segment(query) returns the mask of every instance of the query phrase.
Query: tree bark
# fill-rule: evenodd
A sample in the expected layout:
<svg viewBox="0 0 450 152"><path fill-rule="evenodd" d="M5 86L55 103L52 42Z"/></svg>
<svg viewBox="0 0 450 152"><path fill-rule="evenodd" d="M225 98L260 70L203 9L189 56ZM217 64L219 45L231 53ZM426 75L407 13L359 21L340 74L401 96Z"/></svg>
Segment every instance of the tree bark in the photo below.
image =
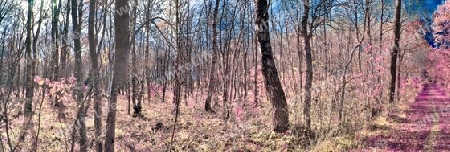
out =
<svg viewBox="0 0 450 152"><path fill-rule="evenodd" d="M380 12L381 10L380 14L381 12L380 17L380 22L379 37L380 41L379 39L379 49L382 50L383 36L383 29L384 19L383 21L384 17L384 0L380 0L380 4L381 2L380 7L381 7L380 10L381 8ZM379 51L380 56L381 55L381 51Z"/></svg>
<svg viewBox="0 0 450 152"><path fill-rule="evenodd" d="M29 128L32 127L32 118L33 114L32 107L33 109L32 104L34 93L34 86L35 82L33 82L35 63L35 52L33 48L32 42L33 36L33 9L34 1L32 0L28 0L28 15L27 24L26 51L26 70L27 76L25 77L27 84L25 87L25 96L26 100L24 106L24 119L23 125L21 129L21 133L19 139L17 148L19 152L20 151L22 150L22 144L25 140L26 135Z"/></svg>
<svg viewBox="0 0 450 152"><path fill-rule="evenodd" d="M74 90L75 96L77 97L75 97L78 103L77 104L80 108L81 111L77 114L77 123L79 128L80 138L79 142L80 146L80 151L82 152L86 152L88 147L87 140L85 120L85 115L84 109L85 111L85 105L83 101L82 102L83 96L82 89L81 89L83 84L82 81L83 75L81 71L82 69L82 63L81 54L82 56L81 47L81 43L80 39L81 33L81 27L80 23L79 18L82 14L81 10L79 10L78 1L76 0L72 0L72 8L71 6L72 12L72 22L74 34L73 33L74 39L74 48L75 62L74 75L76 79L77 85L78 88Z"/></svg>
<svg viewBox="0 0 450 152"><path fill-rule="evenodd" d="M147 91L147 102L149 103L151 102L152 92L151 94L152 89L151 84L150 65L149 67L150 61L150 30L150 22L147 22L145 26L146 31L145 36L146 34L145 39L147 43L145 46L145 71ZM149 14L151 13L149 3L145 11L147 15L146 14L145 19L148 21L150 19L150 15ZM159 55L159 53L156 53L156 59L158 59ZM159 62L157 62L157 67L159 64Z"/></svg>
<svg viewBox="0 0 450 152"><path fill-rule="evenodd" d="M32 113L32 102L34 90L33 91L34 84L33 79L34 75L32 73L34 67L33 62L34 64L34 60L32 54L32 43L33 31L32 33L33 25L33 0L28 0L28 13L27 28L26 47L27 67L27 74L26 81L28 84L25 89L26 89L26 95L25 95L27 99L24 106L24 114L25 118L31 119Z"/></svg>
<svg viewBox="0 0 450 152"><path fill-rule="evenodd" d="M141 112L142 110L142 104L141 100L138 99L138 92L139 82L137 74L138 72L137 67L137 63L136 44L135 46L136 38L136 32L131 30L133 37L131 37L131 42L130 47L132 52L132 56L131 67L132 65L131 71L132 69L131 78L131 86L132 98L131 98L133 105L133 116L135 117L142 116ZM138 1L134 0L134 5L130 6L132 10L131 21L133 29L134 29L136 25L137 15L137 9Z"/></svg>
<svg viewBox="0 0 450 152"><path fill-rule="evenodd" d="M59 7L57 7L61 5L57 5L57 0L52 0L53 10L52 29L52 40L54 44L54 50L52 58L52 74L51 78L54 82L55 81L58 79L59 68L58 70L59 60L59 48L58 31L59 13L60 8Z"/></svg>
<svg viewBox="0 0 450 152"><path fill-rule="evenodd" d="M211 101L212 97L215 92L216 82L215 84L216 78L215 80L216 74L217 54L218 50L217 37L218 33L217 32L217 23L218 11L220 3L220 0L216 0L215 3L214 12L213 10L212 29L212 38L213 52L212 56L210 73L209 77L209 81L207 97L205 103L205 111L207 111L212 112L213 110L211 106Z"/></svg>
<svg viewBox="0 0 450 152"><path fill-rule="evenodd" d="M175 104L174 112L175 114L174 123L171 137L170 142L170 147L168 148L172 149L172 146L175 134L176 128L178 121L178 117L180 112L179 108L181 100L181 74L180 65L182 58L182 54L180 46L180 9L180 5L179 0L175 0L175 35L176 51L177 53L175 63L175 85L173 90L174 98L173 96L173 101Z"/></svg>
<svg viewBox="0 0 450 152"><path fill-rule="evenodd" d="M70 48L68 43L69 25L70 8L70 0L68 0L67 4L66 5L66 20L65 20L63 32L64 34L62 41L61 55L60 60L60 71L59 76L65 78L67 77L66 68L67 60L69 49Z"/></svg>
<svg viewBox="0 0 450 152"><path fill-rule="evenodd" d="M129 26L129 21L130 19L128 9L122 9L128 6L128 0L116 0L115 3L114 24L115 38L115 46L116 54L115 52L113 79L110 97L108 106L109 110L107 117L106 123L106 132L105 147L105 151L110 152L114 151L115 135L115 129L117 106L117 94L119 88L127 83L127 78L129 54L129 39L130 35Z"/></svg>
<svg viewBox="0 0 450 152"><path fill-rule="evenodd" d="M101 135L102 131L102 118L101 101L99 84L99 71L98 54L96 51L96 45L97 45L95 33L95 16L96 4L96 0L90 0L89 7L88 30L89 41L89 45L91 64L91 74L92 82L91 86L93 87L94 105L94 123L95 129L94 127L95 150L98 152L102 152L102 147L103 149L102 143L99 139Z"/></svg>
<svg viewBox="0 0 450 152"><path fill-rule="evenodd" d="M267 0L256 0L256 23L258 31L257 32L257 40L262 53L262 71L264 76L265 82L265 86L267 94L270 100L272 105L275 109L273 123L274 127L274 131L280 133L284 132L288 130L289 124L288 106L286 102L286 97L280 82L274 60L272 49L270 44L269 21L269 16L268 9L269 5Z"/></svg>
<svg viewBox="0 0 450 152"><path fill-rule="evenodd" d="M310 116L311 96L311 91L312 87L313 75L311 49L311 35L308 31L308 22L310 7L310 1L308 0L304 0L303 4L304 6L304 13L302 17L301 24L302 30L301 28L301 33L304 39L304 48L306 55L305 57L306 61L306 71L305 92L305 105L303 113L304 113L306 123L307 131L307 132L311 131L311 120Z"/></svg>
<svg viewBox="0 0 450 152"><path fill-rule="evenodd" d="M391 65L390 69L391 77L390 88L389 99L389 103L393 103L395 98L396 83L397 69L397 60L399 51L399 47L401 24L401 0L396 0L395 19L394 24L395 22L394 36L395 34L394 41L394 45L392 49L391 56Z"/></svg>

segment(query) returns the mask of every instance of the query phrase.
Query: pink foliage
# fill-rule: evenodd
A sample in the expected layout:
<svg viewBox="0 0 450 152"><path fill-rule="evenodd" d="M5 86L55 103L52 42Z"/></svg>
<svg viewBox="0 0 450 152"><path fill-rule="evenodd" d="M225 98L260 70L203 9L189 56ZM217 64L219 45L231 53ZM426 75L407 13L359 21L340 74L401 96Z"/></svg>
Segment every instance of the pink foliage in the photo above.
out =
<svg viewBox="0 0 450 152"><path fill-rule="evenodd" d="M243 107L238 105L239 106L235 106L234 109L234 114L236 115L236 119L239 121L243 120L244 114L245 112Z"/></svg>
<svg viewBox="0 0 450 152"><path fill-rule="evenodd" d="M433 25L432 27L435 34L434 35L437 42L448 42L450 39L450 2L448 1L445 2L445 3L439 6L434 15L433 20Z"/></svg>
<svg viewBox="0 0 450 152"><path fill-rule="evenodd" d="M446 49L432 49L431 51L430 49L428 56L430 60L430 64L427 68L430 75L435 80L443 85L448 89L450 89L450 78L450 50Z"/></svg>

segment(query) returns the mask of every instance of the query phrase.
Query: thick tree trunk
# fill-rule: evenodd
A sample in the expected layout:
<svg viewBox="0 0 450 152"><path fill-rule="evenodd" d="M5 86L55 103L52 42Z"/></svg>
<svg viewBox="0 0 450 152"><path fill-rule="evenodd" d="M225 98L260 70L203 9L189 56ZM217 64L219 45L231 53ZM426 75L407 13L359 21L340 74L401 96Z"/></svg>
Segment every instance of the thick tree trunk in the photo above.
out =
<svg viewBox="0 0 450 152"><path fill-rule="evenodd" d="M288 130L289 124L288 106L286 102L286 97L280 82L274 60L272 49L270 43L269 23L268 2L267 0L256 0L256 23L258 31L257 32L257 38L262 54L262 69L265 80L265 86L267 94L275 110L274 115L273 123L274 127L274 131L279 133L284 132Z"/></svg>
<svg viewBox="0 0 450 152"><path fill-rule="evenodd" d="M394 45L392 49L391 56L391 65L390 69L391 77L390 88L389 99L389 103L393 103L395 98L396 87L397 65L397 60L399 51L399 47L401 24L401 0L396 0L395 19L395 23L394 36L395 34L394 41Z"/></svg>
<svg viewBox="0 0 450 152"><path fill-rule="evenodd" d="M116 121L117 103L117 91L120 87L125 85L127 83L127 79L129 50L129 39L130 33L129 28L129 22L130 18L129 16L129 12L121 9L127 7L128 0L116 0L115 3L114 26L115 36L115 50L116 50L114 62L114 73L111 92L108 106L109 109L106 122L106 132L105 147L105 151L110 152L114 152L115 125Z"/></svg>

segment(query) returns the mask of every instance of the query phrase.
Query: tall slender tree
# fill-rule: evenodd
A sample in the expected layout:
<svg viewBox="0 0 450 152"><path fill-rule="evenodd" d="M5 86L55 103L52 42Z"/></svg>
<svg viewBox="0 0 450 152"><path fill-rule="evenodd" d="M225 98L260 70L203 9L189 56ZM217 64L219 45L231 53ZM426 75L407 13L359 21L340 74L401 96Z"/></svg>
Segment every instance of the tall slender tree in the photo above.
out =
<svg viewBox="0 0 450 152"><path fill-rule="evenodd" d="M179 108L181 100L181 72L180 65L182 61L182 54L180 46L180 26L181 22L180 15L180 0L174 0L175 2L175 8L174 6L175 12L175 31L174 29L175 35L176 51L177 53L175 61L175 82L173 92L174 96L173 99L173 103L175 103L175 110L174 108L175 116L174 123L171 137L170 142L170 147L168 148L172 149L172 146L175 134L176 128L178 121L178 117L180 112Z"/></svg>
<svg viewBox="0 0 450 152"><path fill-rule="evenodd" d="M82 56L81 47L81 39L80 41L81 33L81 24L80 26L81 21L77 20L79 19L79 16L77 15L81 14L78 9L78 1L76 0L72 0L71 12L72 18L72 24L73 32L74 47L75 63L74 75L77 80L77 85L80 85L82 80L82 75L81 68L82 70L81 63L81 54ZM82 95L80 91L76 91L77 100L80 101L82 97Z"/></svg>
<svg viewBox="0 0 450 152"><path fill-rule="evenodd" d="M79 17L82 16L82 11L78 5L78 0L72 0L72 8L71 6L72 12L72 25L73 30L74 50L75 62L74 75L77 81L77 83L78 89L74 90L76 100L80 111L78 112L77 113L77 120L76 125L77 123L80 135L79 145L80 143L80 151L83 152L87 151L88 143L87 145L87 140L85 120L85 113L86 108L85 107L85 103L81 100L83 99L83 95L81 87L83 85L82 81L83 77L82 70L82 64L81 39L80 41L81 33L81 21Z"/></svg>
<svg viewBox="0 0 450 152"><path fill-rule="evenodd" d="M311 129L310 107L311 105L311 93L313 77L312 57L311 52L312 48L311 47L311 34L309 30L308 32L308 21L310 10L310 0L303 0L303 4L304 8L303 15L301 21L301 34L304 39L304 48L306 55L305 57L306 61L306 71L305 92L305 103L303 113L305 117L307 131L308 133Z"/></svg>
<svg viewBox="0 0 450 152"><path fill-rule="evenodd" d="M211 101L212 97L215 92L214 88L216 87L216 82L215 84L216 78L216 74L217 54L218 52L217 35L218 37L217 28L218 13L220 2L220 0L215 0L215 4L213 14L212 20L212 24L211 29L212 27L212 38L213 52L211 63L211 67L210 71L209 80L208 90L207 97L205 103L205 110L208 111L213 111L212 107L211 106Z"/></svg>
<svg viewBox="0 0 450 152"><path fill-rule="evenodd" d="M69 43L69 23L70 15L71 7L70 9L71 4L70 1L72 0L67 0L66 9L65 20L63 30L63 35L61 51L60 60L60 71L59 76L64 77L64 78L68 76L66 71L66 64L68 56L70 50Z"/></svg>
<svg viewBox="0 0 450 152"><path fill-rule="evenodd" d="M400 48L399 44L400 40L401 28L401 0L396 0L395 13L395 19L394 24L395 22L394 37L394 45L392 49L391 56L391 65L390 69L391 79L390 85L389 100L390 103L393 103L395 98L397 74L397 60Z"/></svg>
<svg viewBox="0 0 450 152"><path fill-rule="evenodd" d="M32 33L33 25L33 4L34 4L33 0L28 0L28 12L27 27L26 48L27 66L27 70L28 76L26 77L26 81L28 84L26 88L26 97L27 99L25 103L24 110L24 116L27 118L31 119L32 113L32 102L34 91L33 86L34 88L34 83L32 83L33 77L32 72L34 68L33 61L34 60L32 54L32 45L33 31Z"/></svg>
<svg viewBox="0 0 450 152"><path fill-rule="evenodd" d="M129 41L130 33L129 24L130 18L128 6L128 0L116 0L115 3L114 22L115 44L115 51L114 66L112 86L108 106L109 110L107 115L106 128L105 151L110 152L114 151L115 126L116 120L117 105L117 101L118 89L123 86L126 85L127 81L129 56L129 47L130 39Z"/></svg>
<svg viewBox="0 0 450 152"><path fill-rule="evenodd" d="M380 51L382 48L383 36L383 32L384 16L384 9L385 7L384 0L380 0L380 20L379 35L379 47ZM380 52L381 54L381 51Z"/></svg>
<svg viewBox="0 0 450 152"><path fill-rule="evenodd" d="M54 49L52 56L52 60L53 64L51 65L52 67L52 71L51 69L52 75L51 77L54 81L58 79L58 75L57 77L59 71L58 67L59 63L59 43L58 36L59 38L58 31L58 26L60 10L61 0L58 6L57 1L58 0L52 0L52 10L53 14L52 23L52 39L54 46L53 45Z"/></svg>
<svg viewBox="0 0 450 152"><path fill-rule="evenodd" d="M89 45L91 64L91 68L90 75L91 73L93 91L94 101L94 122L95 126L94 131L95 146L95 150L98 152L102 152L102 143L99 139L101 135L102 131L102 120L101 115L102 117L101 103L99 81L99 71L98 54L96 51L96 45L97 45L95 33L95 16L96 4L96 0L90 0L89 7L88 30L89 41Z"/></svg>

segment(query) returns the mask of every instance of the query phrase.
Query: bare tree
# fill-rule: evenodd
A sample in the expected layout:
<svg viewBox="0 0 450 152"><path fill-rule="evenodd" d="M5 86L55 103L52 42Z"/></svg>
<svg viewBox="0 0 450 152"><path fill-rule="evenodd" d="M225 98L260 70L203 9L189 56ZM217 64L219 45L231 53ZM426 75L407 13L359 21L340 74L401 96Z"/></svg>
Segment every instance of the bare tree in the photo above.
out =
<svg viewBox="0 0 450 152"><path fill-rule="evenodd" d="M67 60L69 53L70 49L69 44L69 23L71 7L70 8L71 2L71 0L67 0L66 8L65 21L64 20L63 35L62 44L60 60L60 70L61 70L59 74L60 76L65 78L68 76L66 66L67 68Z"/></svg>
<svg viewBox="0 0 450 152"><path fill-rule="evenodd" d="M115 52L113 78L112 87L108 107L109 109L106 122L106 128L105 151L114 151L115 126L116 120L117 105L117 101L118 89L123 86L127 83L127 78L129 54L129 39L130 35L129 24L130 18L129 13L129 9L123 9L128 7L128 0L115 0L114 26L115 36Z"/></svg>
<svg viewBox="0 0 450 152"><path fill-rule="evenodd" d="M394 24L395 22L394 37L394 45L392 49L391 56L391 68L390 66L391 79L389 91L389 103L393 103L395 98L397 74L397 60L399 53L400 48L399 41L400 43L401 25L401 0L396 0L395 13L395 19Z"/></svg>
<svg viewBox="0 0 450 152"><path fill-rule="evenodd" d="M269 98L272 105L275 109L273 121L274 131L280 133L288 130L289 124L289 115L285 94L281 85L281 83L278 77L278 73L275 65L274 60L272 49L270 43L269 20L269 16L268 9L269 5L267 0L256 0L256 22L257 30L257 39L260 49L262 53L261 63L262 61L262 69L265 80L265 87Z"/></svg>
<svg viewBox="0 0 450 152"><path fill-rule="evenodd" d="M27 100L24 107L24 114L26 118L31 119L32 113L32 102L34 91L33 86L34 83L32 82L33 78L32 72L34 68L34 64L33 66L34 60L32 54L32 45L33 31L32 33L33 25L33 4L34 4L33 0L28 0L28 10L27 31L26 46L27 66L27 71L28 75L26 79L26 81L28 84L26 88L26 96Z"/></svg>
<svg viewBox="0 0 450 152"><path fill-rule="evenodd" d="M305 117L307 132L311 131L311 118L310 114L311 100L311 95L313 76L312 58L311 51L312 50L311 45L311 31L308 31L308 24L310 8L310 0L303 0L303 7L304 5L303 15L301 21L301 34L304 39L304 48L306 55L305 60L306 58L306 66L305 97L305 102L304 109L303 113Z"/></svg>
<svg viewBox="0 0 450 152"><path fill-rule="evenodd" d="M87 137L85 119L85 115L86 111L85 104L82 100L83 100L82 83L83 76L82 71L82 63L81 40L80 41L81 34L81 21L79 17L82 16L82 6L79 6L77 0L71 0L72 8L71 6L72 12L72 23L74 35L74 49L75 63L74 74L77 81L77 84L78 88L74 90L75 97L79 108L79 112L77 112L77 120L76 124L78 127L80 135L80 139L79 141L80 147L80 151L83 152L87 151L88 144L87 143Z"/></svg>
<svg viewBox="0 0 450 152"><path fill-rule="evenodd" d="M171 152L172 148L173 142L175 135L176 128L180 111L179 108L181 100L181 91L182 87L181 76L181 72L182 72L180 68L182 60L182 54L180 46L180 26L181 22L180 15L180 9L181 3L180 5L180 0L174 0L175 5L174 10L175 8L175 28L174 32L175 32L176 53L177 53L175 61L175 82L173 92L174 97L173 98L173 102L175 105L174 111L175 115L173 128L171 137L170 141L170 145L169 147Z"/></svg>
<svg viewBox="0 0 450 152"><path fill-rule="evenodd" d="M88 31L89 39L89 45L91 64L91 69L90 73L91 73L93 92L94 100L94 124L95 128L94 132L95 146L95 150L98 152L102 152L103 147L102 143L99 139L101 135L102 131L102 115L101 104L99 76L99 71L98 54L96 51L96 47L97 43L95 33L95 16L96 4L96 0L90 0L89 7Z"/></svg>
<svg viewBox="0 0 450 152"><path fill-rule="evenodd" d="M52 40L54 44L54 50L52 56L52 76L51 76L54 81L58 79L58 75L59 69L58 70L59 62L59 42L58 37L59 39L58 26L60 10L61 2L60 0L59 5L57 4L57 0L52 0L52 6L53 6L52 10L53 14L52 23Z"/></svg>
<svg viewBox="0 0 450 152"><path fill-rule="evenodd" d="M208 90L207 97L205 103L205 111L209 111L212 112L213 110L211 106L211 101L212 97L215 92L216 82L215 84L216 78L215 80L216 74L217 54L218 52L217 35L217 27L218 13L220 2L220 0L215 0L215 4L213 13L212 22L212 27L211 25L212 31L212 35L213 55L211 61L211 67L210 71L209 80Z"/></svg>
<svg viewBox="0 0 450 152"><path fill-rule="evenodd" d="M382 49L383 36L383 32L384 16L384 9L385 7L384 0L380 0L380 25L379 29L380 27L379 32L379 49Z"/></svg>

